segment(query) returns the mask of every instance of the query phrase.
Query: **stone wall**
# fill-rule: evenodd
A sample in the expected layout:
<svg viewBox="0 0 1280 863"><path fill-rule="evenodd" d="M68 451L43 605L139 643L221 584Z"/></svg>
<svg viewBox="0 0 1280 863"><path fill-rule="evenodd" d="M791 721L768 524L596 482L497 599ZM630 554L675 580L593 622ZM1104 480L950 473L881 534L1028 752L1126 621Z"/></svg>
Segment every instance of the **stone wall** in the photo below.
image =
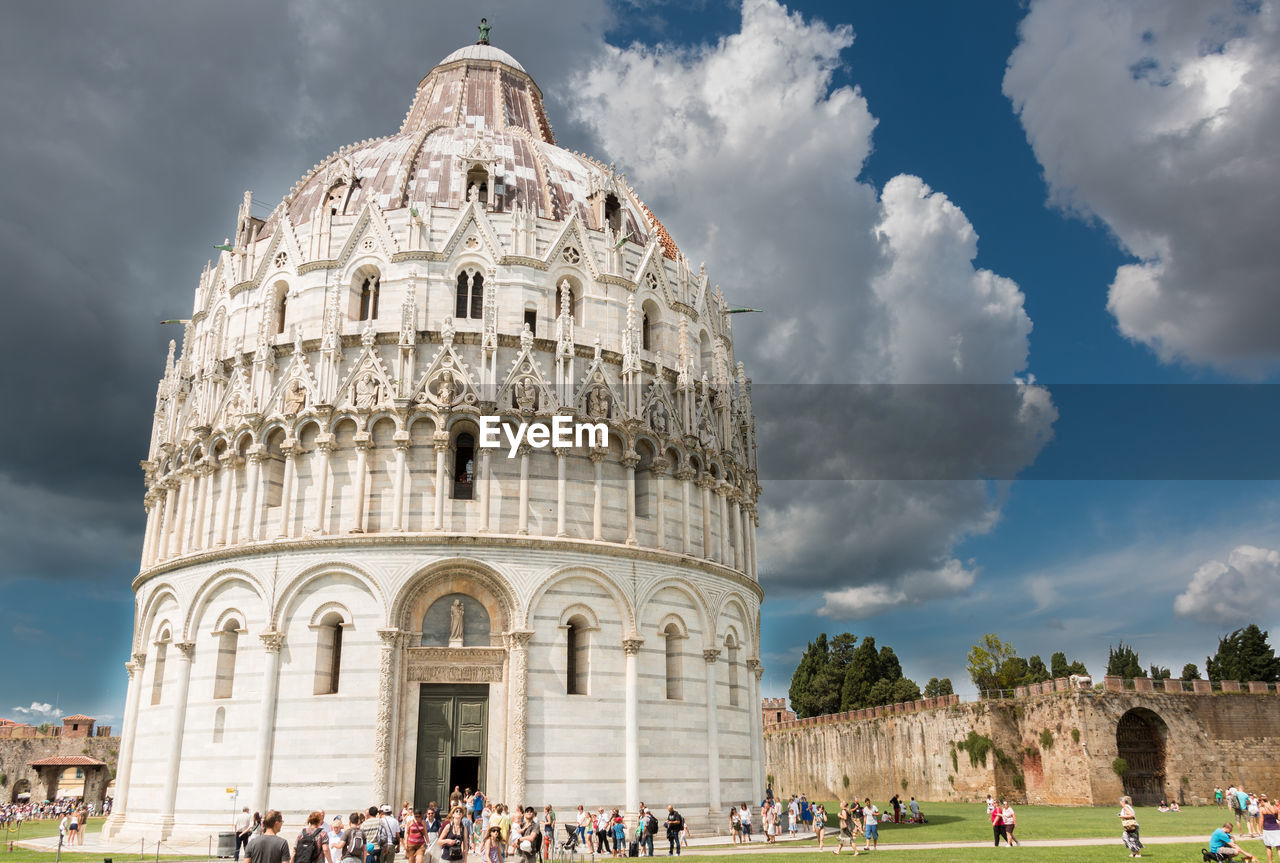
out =
<svg viewBox="0 0 1280 863"><path fill-rule="evenodd" d="M1119 721L1129 710L1151 711L1163 725L1164 780L1162 795L1191 804L1204 803L1215 784L1241 783L1248 788L1274 788L1280 780L1280 702L1275 693L1172 693L1129 691L1053 691L1046 687L1040 694L1015 699L956 704L922 710L867 716L866 710L813 720L801 720L765 729L765 756L775 792L830 799L856 795L884 799L896 792L927 800L979 800L989 793L1028 803L1059 805L1108 805L1126 791L1113 766L1120 754L1116 732Z"/></svg>
<svg viewBox="0 0 1280 863"><path fill-rule="evenodd" d="M32 801L41 801L52 798L56 790L56 782L51 788L49 780L62 771L46 769L38 771L28 766L31 761L60 756L85 756L105 762L109 765L109 771L86 771L86 798L100 805L106 787L114 776L120 742L119 738L107 737L79 738L39 737L0 739L0 772L6 779L0 790L0 797L5 803L12 802L16 789L23 780L28 781Z"/></svg>

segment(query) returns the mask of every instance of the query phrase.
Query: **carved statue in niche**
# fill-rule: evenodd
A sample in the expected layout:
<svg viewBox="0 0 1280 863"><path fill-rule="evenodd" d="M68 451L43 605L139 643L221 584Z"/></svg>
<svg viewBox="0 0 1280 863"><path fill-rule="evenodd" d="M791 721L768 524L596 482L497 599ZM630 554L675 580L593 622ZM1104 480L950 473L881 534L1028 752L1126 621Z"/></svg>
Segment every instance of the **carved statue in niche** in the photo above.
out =
<svg viewBox="0 0 1280 863"><path fill-rule="evenodd" d="M590 416L597 418L607 418L609 413L610 400L608 394L603 386L598 386L592 390L588 397L588 412Z"/></svg>
<svg viewBox="0 0 1280 863"><path fill-rule="evenodd" d="M465 611L463 603L460 599L455 599L451 605L450 612L450 620L449 643L450 647L462 646L463 636L464 615Z"/></svg>
<svg viewBox="0 0 1280 863"><path fill-rule="evenodd" d="M650 419L650 425L657 434L664 435L667 433L668 424L666 411L660 403L656 403L652 409Z"/></svg>
<svg viewBox="0 0 1280 863"><path fill-rule="evenodd" d="M442 341L445 347L450 347L454 340L456 333L456 328L452 316L446 316L442 325L441 331Z"/></svg>
<svg viewBox="0 0 1280 863"><path fill-rule="evenodd" d="M233 427L239 424L243 417L245 412L244 403L241 394L237 392L233 394L227 405L225 414L227 427Z"/></svg>
<svg viewBox="0 0 1280 863"><path fill-rule="evenodd" d="M520 343L522 351L528 351L532 349L534 336L528 322L525 322L522 330L520 334Z"/></svg>
<svg viewBox="0 0 1280 863"><path fill-rule="evenodd" d="M530 377L522 377L515 383L515 397L518 408L523 412L533 412L537 406L537 389Z"/></svg>
<svg viewBox="0 0 1280 863"><path fill-rule="evenodd" d="M367 371L354 383L354 395L353 402L358 409L371 409L377 406L380 400L380 383L372 371Z"/></svg>
<svg viewBox="0 0 1280 863"><path fill-rule="evenodd" d="M439 405L443 407L451 407L456 400L457 392L457 388L451 371L447 369L441 373L436 394L436 400Z"/></svg>
<svg viewBox="0 0 1280 863"><path fill-rule="evenodd" d="M306 404L308 393L305 385L300 378L294 377L288 384L285 389L282 400L283 413L287 415L295 415L303 410Z"/></svg>

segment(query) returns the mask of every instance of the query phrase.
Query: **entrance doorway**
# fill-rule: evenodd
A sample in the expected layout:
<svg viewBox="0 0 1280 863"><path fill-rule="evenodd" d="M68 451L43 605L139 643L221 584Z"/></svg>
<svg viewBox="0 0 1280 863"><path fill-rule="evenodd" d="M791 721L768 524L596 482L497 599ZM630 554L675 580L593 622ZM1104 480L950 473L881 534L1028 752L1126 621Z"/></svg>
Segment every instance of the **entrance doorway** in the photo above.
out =
<svg viewBox="0 0 1280 863"><path fill-rule="evenodd" d="M1135 708L1128 711L1120 718L1117 728L1117 746L1119 757L1124 761L1122 779L1125 794L1131 797L1135 805L1154 806L1165 798L1165 758L1168 729L1163 720L1154 712L1145 708Z"/></svg>
<svg viewBox="0 0 1280 863"><path fill-rule="evenodd" d="M453 787L476 790L485 774L486 755L488 685L421 684L414 806L420 810L433 801L445 808Z"/></svg>

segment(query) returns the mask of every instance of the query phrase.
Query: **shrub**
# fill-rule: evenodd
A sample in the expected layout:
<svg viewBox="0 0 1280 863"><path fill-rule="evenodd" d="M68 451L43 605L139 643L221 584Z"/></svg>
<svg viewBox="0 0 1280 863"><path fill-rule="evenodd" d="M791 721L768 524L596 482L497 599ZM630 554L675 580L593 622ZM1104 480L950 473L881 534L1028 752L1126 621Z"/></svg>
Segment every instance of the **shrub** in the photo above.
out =
<svg viewBox="0 0 1280 863"><path fill-rule="evenodd" d="M1051 730L1045 727L1040 734L1040 744L1042 750L1048 750L1052 748L1054 743L1054 736Z"/></svg>
<svg viewBox="0 0 1280 863"><path fill-rule="evenodd" d="M904 777L901 781L901 786L904 793L908 788L908 779Z"/></svg>
<svg viewBox="0 0 1280 863"><path fill-rule="evenodd" d="M1122 778L1129 769L1129 765L1126 759L1118 757L1112 762L1112 767L1117 776Z"/></svg>
<svg viewBox="0 0 1280 863"><path fill-rule="evenodd" d="M950 751L951 760L953 767L953 771L958 773L958 758L956 749L955 744L953 744Z"/></svg>
<svg viewBox="0 0 1280 863"><path fill-rule="evenodd" d="M847 774L842 777L843 787L846 789L848 789L850 785L850 779Z"/></svg>
<svg viewBox="0 0 1280 863"><path fill-rule="evenodd" d="M970 731L966 739L957 743L956 747L967 752L972 767L985 766L988 752L993 748L991 739L974 731Z"/></svg>
<svg viewBox="0 0 1280 863"><path fill-rule="evenodd" d="M1071 735L1073 742L1078 744L1080 740L1080 732L1078 728L1072 728Z"/></svg>

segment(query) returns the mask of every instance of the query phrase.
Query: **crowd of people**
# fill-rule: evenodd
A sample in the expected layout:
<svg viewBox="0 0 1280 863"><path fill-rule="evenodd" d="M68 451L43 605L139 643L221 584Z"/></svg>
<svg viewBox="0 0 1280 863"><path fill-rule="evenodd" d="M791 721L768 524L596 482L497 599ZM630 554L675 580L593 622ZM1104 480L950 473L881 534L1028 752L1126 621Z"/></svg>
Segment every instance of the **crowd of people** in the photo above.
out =
<svg viewBox="0 0 1280 863"><path fill-rule="evenodd" d="M661 814L641 804L636 826L631 831L619 809L589 811L582 805L561 819L549 803L540 812L531 806L510 808L503 803L491 803L482 791L456 790L444 808L433 802L418 810L405 803L397 814L388 804L327 819L324 811L311 812L291 849L281 834L285 828L280 811L251 814L246 807L236 818L235 860L239 860L242 849L250 863L394 863L400 854L406 863L422 863L429 854L432 861L455 863L477 857L484 863L498 863L512 856L524 863L554 859L558 851L614 856L655 856L655 835L664 830L669 855L679 855L689 832L684 817L671 805Z"/></svg>
<svg viewBox="0 0 1280 863"><path fill-rule="evenodd" d="M8 832L18 832L23 821L59 820L59 830L65 844L84 845L84 828L90 816L110 814L110 797L100 808L93 802L86 803L83 798L77 797L37 803L29 801L0 805L0 825Z"/></svg>

